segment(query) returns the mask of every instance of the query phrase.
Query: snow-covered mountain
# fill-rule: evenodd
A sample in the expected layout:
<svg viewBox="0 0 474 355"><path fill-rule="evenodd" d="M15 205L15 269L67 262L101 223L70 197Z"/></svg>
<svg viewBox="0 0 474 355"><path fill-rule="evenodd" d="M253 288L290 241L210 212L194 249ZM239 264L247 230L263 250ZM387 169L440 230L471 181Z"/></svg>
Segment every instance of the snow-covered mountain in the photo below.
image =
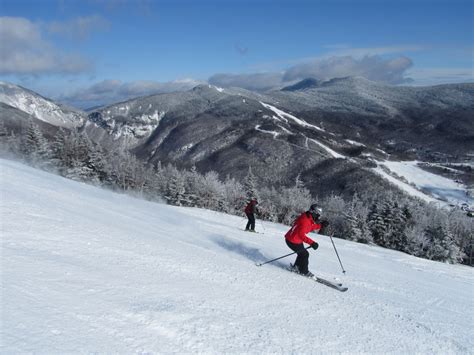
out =
<svg viewBox="0 0 474 355"><path fill-rule="evenodd" d="M323 81L308 79L281 90L259 93L237 88L223 89L208 85L200 85L187 92L155 95L137 99L99 109L89 115L89 119L116 138L127 137L126 141L138 156L149 162L174 163L186 168L196 164L201 170L216 170L223 176L229 174L240 179L244 177L249 165L269 184L292 181L298 173L302 174L308 187L317 195L340 192L356 180L361 182L358 188L369 191L375 179L380 179L379 174L405 191L428 201L442 199L457 204L472 201L472 197L462 195L473 183L468 172L460 170L450 178L464 184L457 187L460 193L455 201L445 198L451 191L434 190L424 184L414 186L386 173L391 161L412 160L431 162L456 160L464 162L472 152L471 143L474 136L474 126L470 117L474 112L474 85L469 84L428 87L400 87L388 86L357 77L349 77ZM328 166L327 159L338 159ZM316 186L328 181L321 190ZM409 171L402 169L401 177ZM357 191L349 189L346 193L350 194Z"/></svg>
<svg viewBox="0 0 474 355"><path fill-rule="evenodd" d="M223 177L229 175L241 180L246 176L249 165L265 185L291 184L300 173L306 185L314 195L323 196L334 193L349 196L360 191L370 194L373 189L386 189L389 181L411 194L429 201L439 198L451 203L472 203L472 196L461 197L474 183L469 160L473 153L474 135L474 84L458 84L419 88L387 86L356 77L323 80L307 79L281 90L259 93L237 88L224 89L209 85L199 85L188 91L147 96L107 106L90 112L85 123L81 111L68 111L30 91L7 83L1 85L0 117L11 124L37 115L53 125L77 125L86 130L90 138L109 149L124 148L130 149L146 163L172 163L185 168L195 165L201 171L215 170ZM446 191L435 186L409 181L409 169L394 169L398 161L421 161L425 167L432 163L455 162L466 165L461 169L450 169L449 179L458 181L457 187L452 186ZM457 189L457 200L445 197L452 193L453 188ZM436 173L443 173L446 166L440 165ZM387 175L388 169L402 177Z"/></svg>
<svg viewBox="0 0 474 355"><path fill-rule="evenodd" d="M428 87L399 87L385 85L357 77L333 79L323 82L312 79L307 79L290 87L262 94L241 89L222 89L209 85L201 85L187 92L155 95L108 106L90 113L89 119L107 130L115 137L128 136L132 145L146 150L147 159L152 158L158 147L168 151L167 142L176 150L189 154L190 146L199 151L197 155L201 157L223 149L246 133L259 132L259 138L264 132L282 141L313 139L324 144L340 154L344 149L359 156L362 152L380 156L380 151L390 154L395 158L424 160L462 158L472 154L474 127L471 117L474 112L474 84L457 84ZM209 146L204 141L212 134L215 140L225 135L223 146ZM200 140L190 137L196 131L205 133ZM319 127L319 135L309 134L315 127ZM277 110L289 115L285 118L276 114ZM233 132L234 139L229 139L229 131ZM187 136L184 140L174 132ZM171 141L165 141L168 136L174 137ZM186 160L197 160L191 155Z"/></svg>
<svg viewBox="0 0 474 355"><path fill-rule="evenodd" d="M474 144L474 123L472 119L474 111L474 84L455 84L426 87L391 86L378 83L359 77L337 78L323 82L307 80L288 88L271 92L267 94L277 100L281 106L310 122L323 122L327 129L337 133L346 135L349 139L374 147L378 147L391 154L399 157L406 156L422 160L458 155L465 156L468 151L472 153Z"/></svg>
<svg viewBox="0 0 474 355"><path fill-rule="evenodd" d="M81 127L85 122L86 116L84 112L58 104L32 91L10 83L0 81L0 102L23 112L36 119L54 126L68 128ZM3 106L2 110L0 110L0 115L5 116L8 112L7 106Z"/></svg>
<svg viewBox="0 0 474 355"><path fill-rule="evenodd" d="M310 270L329 279L336 277L350 289L342 293L284 270L293 257L258 268L255 264L290 252L283 240L287 226L257 221L257 227L264 235L243 232L244 219L199 209L173 207L140 200L55 176L8 160L0 160L1 187L0 214L2 242L2 313L0 349L2 353L340 353L381 353L468 354L474 346L471 328L474 317L472 268L429 261L386 249L335 239L335 243L347 273L343 276L329 237L313 235L320 245L318 251L311 251Z"/></svg>

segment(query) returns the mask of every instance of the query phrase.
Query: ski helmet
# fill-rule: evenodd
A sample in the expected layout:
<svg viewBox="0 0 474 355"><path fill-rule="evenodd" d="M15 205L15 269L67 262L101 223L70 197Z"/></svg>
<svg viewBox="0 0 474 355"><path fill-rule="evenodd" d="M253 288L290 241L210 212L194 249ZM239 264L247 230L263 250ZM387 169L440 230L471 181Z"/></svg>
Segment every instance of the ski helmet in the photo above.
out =
<svg viewBox="0 0 474 355"><path fill-rule="evenodd" d="M316 204L312 204L309 210L312 216L314 221L317 221L321 215L322 213L322 208L318 207L318 205Z"/></svg>

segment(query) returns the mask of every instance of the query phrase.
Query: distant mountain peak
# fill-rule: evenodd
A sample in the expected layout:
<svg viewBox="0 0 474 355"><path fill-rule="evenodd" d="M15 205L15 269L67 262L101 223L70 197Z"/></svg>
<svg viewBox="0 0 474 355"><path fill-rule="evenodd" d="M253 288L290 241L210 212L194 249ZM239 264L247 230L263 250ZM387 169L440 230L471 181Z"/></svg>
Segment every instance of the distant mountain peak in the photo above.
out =
<svg viewBox="0 0 474 355"><path fill-rule="evenodd" d="M24 112L39 120L50 124L54 126L69 128L81 126L85 120L85 116L82 111L62 105L42 96L35 92L12 83L0 81L0 102Z"/></svg>
<svg viewBox="0 0 474 355"><path fill-rule="evenodd" d="M333 78L323 83L324 86L328 86L340 84L361 85L365 85L365 86L369 85L376 86L385 86L387 85L380 82L373 81L361 76L347 76L345 77L339 77Z"/></svg>
<svg viewBox="0 0 474 355"><path fill-rule="evenodd" d="M221 88L210 84L200 84L192 88L192 91L197 92L222 92L225 90Z"/></svg>
<svg viewBox="0 0 474 355"><path fill-rule="evenodd" d="M317 79L313 78L307 78L300 81L295 84L282 88L281 91L296 91L303 90L311 88L319 87L321 83L321 81Z"/></svg>

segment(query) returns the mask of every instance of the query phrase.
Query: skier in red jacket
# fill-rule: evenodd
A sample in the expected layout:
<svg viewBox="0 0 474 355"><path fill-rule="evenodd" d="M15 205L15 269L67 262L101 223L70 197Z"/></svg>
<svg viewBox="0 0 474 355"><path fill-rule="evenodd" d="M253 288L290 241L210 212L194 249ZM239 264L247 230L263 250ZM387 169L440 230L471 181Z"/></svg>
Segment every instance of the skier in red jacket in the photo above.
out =
<svg viewBox="0 0 474 355"><path fill-rule="evenodd" d="M250 202L247 205L244 211L248 219L248 222L245 229L247 231L255 232L255 213L259 212L257 208L257 206L258 202L256 198L252 198Z"/></svg>
<svg viewBox="0 0 474 355"><path fill-rule="evenodd" d="M287 246L298 254L295 263L291 266L297 270L294 270L304 275L310 277L314 275L308 270L309 253L304 246L303 243L310 245L315 251L318 247L318 243L314 241L305 234L315 230L319 231L330 223L326 221L318 222L323 210L313 203L308 211L301 214L295 221L291 229L286 233L285 238Z"/></svg>

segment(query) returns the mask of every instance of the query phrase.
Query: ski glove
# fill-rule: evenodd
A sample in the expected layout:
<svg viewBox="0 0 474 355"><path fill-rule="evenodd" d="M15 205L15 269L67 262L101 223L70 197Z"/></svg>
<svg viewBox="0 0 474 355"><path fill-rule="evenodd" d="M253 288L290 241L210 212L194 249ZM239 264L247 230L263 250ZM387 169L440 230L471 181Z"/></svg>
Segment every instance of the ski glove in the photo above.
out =
<svg viewBox="0 0 474 355"><path fill-rule="evenodd" d="M320 223L322 227L322 228L326 228L329 224L330 223L326 220L324 220L320 222Z"/></svg>
<svg viewBox="0 0 474 355"><path fill-rule="evenodd" d="M318 249L319 246L317 242L313 242L313 244L311 244L311 246L314 250Z"/></svg>

